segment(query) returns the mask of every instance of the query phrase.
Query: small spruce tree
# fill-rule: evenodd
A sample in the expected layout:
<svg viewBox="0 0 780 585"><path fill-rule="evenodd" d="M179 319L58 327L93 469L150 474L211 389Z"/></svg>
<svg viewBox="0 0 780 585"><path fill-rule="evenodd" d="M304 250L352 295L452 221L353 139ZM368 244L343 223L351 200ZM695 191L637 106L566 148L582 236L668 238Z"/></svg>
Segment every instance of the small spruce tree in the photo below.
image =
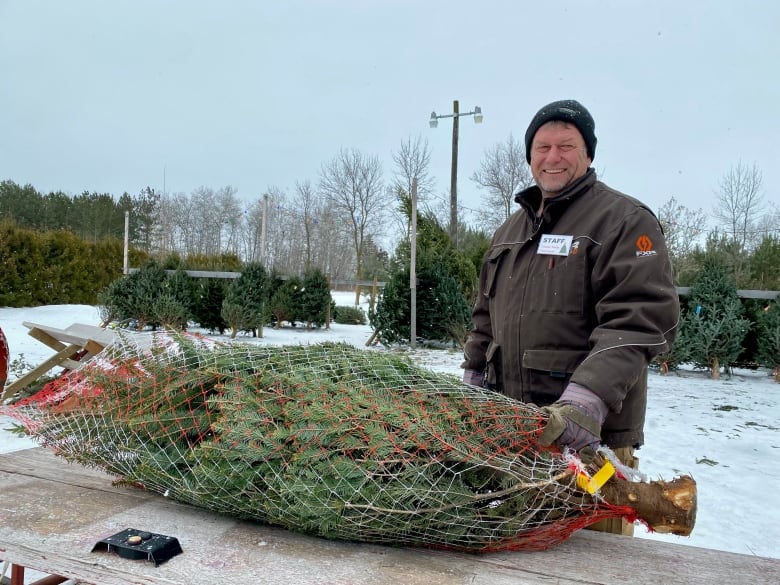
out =
<svg viewBox="0 0 780 585"><path fill-rule="evenodd" d="M435 264L428 267L420 274L418 296L418 319L420 323L419 335L424 339L454 341L460 345L464 344L471 322L471 310L456 279L440 265Z"/></svg>
<svg viewBox="0 0 780 585"><path fill-rule="evenodd" d="M313 326L319 327L326 323L328 319L328 312L332 301L327 279L323 272L318 269L314 269L307 272L303 280L300 295L300 300L301 320L306 322L306 327L310 329Z"/></svg>
<svg viewBox="0 0 780 585"><path fill-rule="evenodd" d="M430 266L418 272L417 301L417 336L424 340L434 340L455 341L462 344L468 331L471 320L469 307L456 280L441 266ZM369 313L371 323L375 330L380 331L381 340L387 343L400 343L409 341L411 336L411 295L408 270L395 272L386 284L375 311Z"/></svg>
<svg viewBox="0 0 780 585"><path fill-rule="evenodd" d="M196 288L196 284L195 279L189 277L184 269L179 268L173 273L168 275L163 285L164 292L169 295L179 304L184 308L186 319L190 319L193 315L194 300Z"/></svg>
<svg viewBox="0 0 780 585"><path fill-rule="evenodd" d="M148 325L155 328L161 324L157 317L155 303L162 296L167 275L161 265L154 260L150 260L143 267L127 276L128 284L130 291L131 317L136 319L138 329L142 330Z"/></svg>
<svg viewBox="0 0 780 585"><path fill-rule="evenodd" d="M239 330L250 330L261 337L264 320L264 311L269 292L269 278L264 267L259 263L254 262L246 265L238 278L233 280L228 286L221 310L222 316L231 329L231 337L235 337Z"/></svg>
<svg viewBox="0 0 780 585"><path fill-rule="evenodd" d="M167 328L181 331L186 330L188 317L188 311L182 302L176 298L173 294L166 292L154 300L153 310L155 321Z"/></svg>
<svg viewBox="0 0 780 585"><path fill-rule="evenodd" d="M201 327L220 334L224 332L227 325L221 315L221 308L226 292L227 284L224 279L214 278L200 278L195 294L194 305L194 320L199 323Z"/></svg>
<svg viewBox="0 0 780 585"><path fill-rule="evenodd" d="M285 320L294 326L296 321L300 320L301 310L300 306L302 282L300 278L296 277L290 277L289 279L282 281L275 291L269 302L269 310L272 316L275 328L281 328Z"/></svg>
<svg viewBox="0 0 780 585"><path fill-rule="evenodd" d="M723 264L718 258L713 257L706 259L690 291L686 312L680 325L685 331L681 345L680 351L689 351L691 360L699 367L708 368L713 379L719 378L721 368L727 368L735 362L742 350L742 343L750 326L749 320L744 317L744 309L738 296L735 283Z"/></svg>
<svg viewBox="0 0 780 585"><path fill-rule="evenodd" d="M382 293L373 310L369 309L369 317L370 323L374 330L380 333L382 341L389 344L404 342L410 340L410 302L411 296L409 284L409 270L395 270L384 286Z"/></svg>
<svg viewBox="0 0 780 585"><path fill-rule="evenodd" d="M471 323L469 301L472 297L476 278L476 270L469 258L454 248L448 235L431 213L418 216L416 269L417 279L416 293L417 299L417 337L426 340L442 340L463 343ZM374 310L368 311L371 325L384 343L396 343L408 341L411 335L411 294L409 285L411 256L410 241L403 241L397 248L390 270L391 275ZM402 197L405 213L410 214L409 202Z"/></svg>
<svg viewBox="0 0 780 585"><path fill-rule="evenodd" d="M102 324L104 327L113 322L118 322L122 324L133 318L132 284L129 279L123 276L113 281L106 287L98 293L98 301Z"/></svg>
<svg viewBox="0 0 780 585"><path fill-rule="evenodd" d="M255 328L250 324L258 321L258 314L232 293L230 287L228 287L227 294L223 300L220 313L227 326L230 330L230 337L235 338L239 331L253 329Z"/></svg>

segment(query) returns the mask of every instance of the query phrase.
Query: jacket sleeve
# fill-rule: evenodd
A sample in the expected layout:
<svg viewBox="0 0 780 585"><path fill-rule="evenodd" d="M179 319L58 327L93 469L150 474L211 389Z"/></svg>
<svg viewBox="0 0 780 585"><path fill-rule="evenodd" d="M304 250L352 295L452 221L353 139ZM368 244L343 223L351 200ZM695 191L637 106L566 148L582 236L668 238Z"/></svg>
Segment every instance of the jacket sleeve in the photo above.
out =
<svg viewBox="0 0 780 585"><path fill-rule="evenodd" d="M464 361L460 366L466 370L482 372L486 367L486 355L488 347L492 339L492 327L489 309L489 301L487 288L487 272L485 263L483 262L479 278L479 286L475 303L472 312L472 327L464 348Z"/></svg>
<svg viewBox="0 0 780 585"><path fill-rule="evenodd" d="M647 209L637 206L602 242L598 242L597 256L593 264L591 283L596 324L589 339L590 352L572 375L571 381L584 386L600 396L614 412L620 412L625 395L637 382L651 360L658 354L669 350L674 339L679 320L679 300L673 280L670 260L661 227L654 215Z"/></svg>

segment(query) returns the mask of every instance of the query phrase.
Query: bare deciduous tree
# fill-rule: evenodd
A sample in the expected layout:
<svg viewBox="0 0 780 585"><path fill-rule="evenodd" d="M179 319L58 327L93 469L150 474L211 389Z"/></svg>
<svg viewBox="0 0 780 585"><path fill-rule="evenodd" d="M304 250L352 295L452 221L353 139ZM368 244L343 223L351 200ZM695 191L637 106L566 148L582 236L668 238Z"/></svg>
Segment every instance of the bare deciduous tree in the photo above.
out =
<svg viewBox="0 0 780 585"><path fill-rule="evenodd" d="M236 197L237 189L231 186L225 186L215 193L215 199L218 211L217 221L219 222L219 253L229 252L240 256L240 242L244 219L243 214L244 204Z"/></svg>
<svg viewBox="0 0 780 585"><path fill-rule="evenodd" d="M356 151L342 150L329 165L323 166L320 190L309 181L297 182L292 198L279 188L271 185L267 192L267 204L265 197L249 201L239 199L234 188L230 186L217 190L202 186L191 193L166 194L160 198L158 210L154 215L155 228L151 251L162 254L178 253L185 257L199 255L213 257L229 253L244 261L262 261L266 268L281 275L302 275L314 266L337 280L363 277L362 259L366 250L376 250L375 241L380 236L388 200L383 190L381 166L377 158L364 156Z"/></svg>
<svg viewBox="0 0 780 585"><path fill-rule="evenodd" d="M750 167L740 162L721 179L715 216L734 245L731 261L736 281L741 283L746 262L747 253L758 244L758 220L763 215L762 174L755 164Z"/></svg>
<svg viewBox="0 0 780 585"><path fill-rule="evenodd" d="M751 168L740 162L727 173L721 180L715 212L715 216L720 222L725 231L740 247L742 251L748 251L755 241L757 222L764 210L763 197L761 192L762 174L755 164Z"/></svg>
<svg viewBox="0 0 780 585"><path fill-rule="evenodd" d="M289 201L286 193L275 185L268 189L269 198L267 206L268 214L266 222L267 230L265 248L266 267L281 274L290 275L300 275L300 256L298 244L302 239L301 227L297 217L298 213L293 204Z"/></svg>
<svg viewBox="0 0 780 585"><path fill-rule="evenodd" d="M220 239L220 227L218 221L218 215L214 190L206 187L198 187L190 196L191 208L191 239L188 254L200 254L210 256L215 256L220 253L219 243Z"/></svg>
<svg viewBox="0 0 780 585"><path fill-rule="evenodd" d="M427 139L418 136L413 139L409 138L401 144L400 149L392 154L395 167L393 188L400 187L407 194L411 194L412 180L417 177L417 186L418 204L424 205L433 192L435 182L429 173L431 155Z"/></svg>
<svg viewBox="0 0 780 585"><path fill-rule="evenodd" d="M314 265L320 267L322 271L337 279L349 279L355 274L355 254L349 230L341 229L341 226L344 222L330 206L324 205L317 221L317 245L315 246Z"/></svg>
<svg viewBox="0 0 780 585"><path fill-rule="evenodd" d="M312 244L315 228L315 221L316 193L310 181L307 180L303 182L296 182L296 186L295 205L302 215L305 240L305 258L304 271L307 272L311 269L312 263Z"/></svg>
<svg viewBox="0 0 780 585"><path fill-rule="evenodd" d="M776 237L780 236L780 209L773 202L769 202L769 210L757 221L757 239L762 242L764 238L771 237Z"/></svg>
<svg viewBox="0 0 780 585"><path fill-rule="evenodd" d="M685 263L690 263L692 259L691 254L697 245L701 243L699 239L705 233L706 225L706 214L702 209L692 210L680 204L674 196L661 207L658 218L663 228L666 242L674 269L675 278L690 267Z"/></svg>
<svg viewBox="0 0 780 585"><path fill-rule="evenodd" d="M284 191L275 186L269 187L267 206L262 197L250 202L237 199L234 188L228 187L216 191L202 186L189 196L183 193L167 194L161 197L155 219L153 252L163 254L178 253L184 257L202 254L212 256L230 253L245 261L262 261L264 266L283 275L303 275L308 268L316 267L338 279L353 278L355 262L353 241L349 230L343 227L350 224L315 189L309 182L296 184L296 197L291 201ZM262 232L264 212L267 231L263 249Z"/></svg>
<svg viewBox="0 0 780 585"><path fill-rule="evenodd" d="M239 246L240 248L239 257L246 262L263 262L262 253L262 228L264 208L262 196L249 202L244 202L244 208L242 211L242 218L239 228Z"/></svg>
<svg viewBox="0 0 780 585"><path fill-rule="evenodd" d="M513 208L513 196L520 190L533 185L533 179L526 161L524 149L522 143L515 140L511 134L506 142L496 144L486 151L479 170L472 175L472 180L481 188L486 190L488 194L484 205L480 210L480 222L485 229L492 232L511 215Z"/></svg>
<svg viewBox="0 0 780 585"><path fill-rule="evenodd" d="M160 203L160 208L157 220L160 225L160 238L156 248L165 253L175 252L185 255L195 253L197 237L195 233L193 215L193 205L190 198L183 192L163 194Z"/></svg>
<svg viewBox="0 0 780 585"><path fill-rule="evenodd" d="M418 135L414 139L410 137L401 143L400 149L392 154L395 165L393 184L388 187L388 194L394 201L398 201L402 194L411 195L413 178L417 177L417 201L420 209L429 210L429 201L433 193L435 180L429 174L431 152L427 140ZM393 217L394 223L398 226L397 231L405 237L409 237L410 222L400 205L394 210Z"/></svg>
<svg viewBox="0 0 780 585"><path fill-rule="evenodd" d="M182 251L183 239L182 235L183 227L186 223L186 212L180 202L180 198L185 198L184 194L180 193L168 194L161 195L156 221L158 226L157 235L158 237L154 244L154 249L164 254Z"/></svg>
<svg viewBox="0 0 780 585"><path fill-rule="evenodd" d="M356 279L362 279L362 257L366 238L370 235L376 238L380 231L387 202L382 182L382 168L378 157L366 156L356 149L343 149L328 163L322 166L320 181L320 189L345 222L352 236L356 267Z"/></svg>

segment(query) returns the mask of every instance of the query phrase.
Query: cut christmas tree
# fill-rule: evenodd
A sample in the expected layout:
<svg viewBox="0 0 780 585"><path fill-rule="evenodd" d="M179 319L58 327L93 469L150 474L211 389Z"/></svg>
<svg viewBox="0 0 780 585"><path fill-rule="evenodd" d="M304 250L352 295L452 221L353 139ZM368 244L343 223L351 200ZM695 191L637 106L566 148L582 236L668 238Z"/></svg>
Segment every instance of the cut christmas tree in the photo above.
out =
<svg viewBox="0 0 780 585"><path fill-rule="evenodd" d="M689 476L670 482L642 482L618 475L595 483L602 461L586 466L576 456L538 445L547 415L538 408L413 365L408 359L385 351L365 350L342 344L295 346L262 346L236 343L222 344L184 334L160 333L150 336L122 334L119 342L79 370L59 379L34 396L3 410L20 421L19 428L69 460L104 469L124 481L215 511L328 538L398 545L412 545L476 551L545 549L566 539L576 530L607 517L640 520L655 530L687 535L694 525L697 486Z"/></svg>

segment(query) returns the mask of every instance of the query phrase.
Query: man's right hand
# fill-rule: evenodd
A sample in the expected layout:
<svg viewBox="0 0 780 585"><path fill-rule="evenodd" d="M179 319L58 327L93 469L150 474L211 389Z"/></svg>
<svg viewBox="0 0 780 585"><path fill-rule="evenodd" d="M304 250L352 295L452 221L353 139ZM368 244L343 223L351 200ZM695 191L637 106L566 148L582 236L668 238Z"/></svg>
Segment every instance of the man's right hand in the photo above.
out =
<svg viewBox="0 0 780 585"><path fill-rule="evenodd" d="M595 450L599 446L601 428L608 412L608 407L597 395L588 389L577 384L569 384L559 400L549 406L542 409L549 415L548 423L539 439L539 443L543 445L549 445L554 442L563 447L568 447L576 451L589 447Z"/></svg>
<svg viewBox="0 0 780 585"><path fill-rule="evenodd" d="M483 387L484 383L484 373L478 371L466 369L463 374L463 381L464 383L476 386Z"/></svg>

